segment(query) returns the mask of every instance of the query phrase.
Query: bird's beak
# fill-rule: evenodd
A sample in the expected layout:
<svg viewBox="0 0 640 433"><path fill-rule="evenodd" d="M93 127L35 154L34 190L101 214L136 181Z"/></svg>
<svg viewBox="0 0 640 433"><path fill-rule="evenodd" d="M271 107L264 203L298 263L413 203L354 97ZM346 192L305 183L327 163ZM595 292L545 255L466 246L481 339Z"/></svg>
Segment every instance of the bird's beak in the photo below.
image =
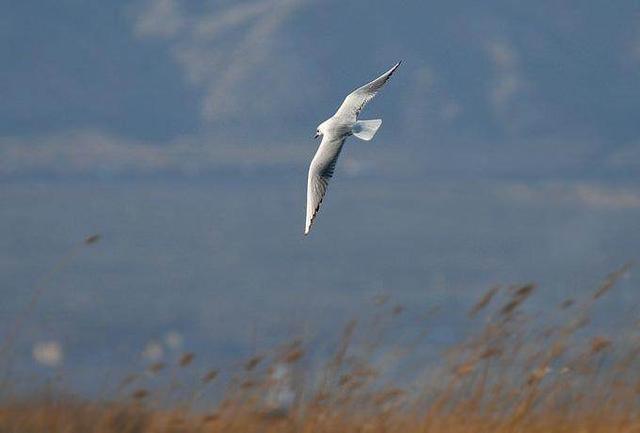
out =
<svg viewBox="0 0 640 433"><path fill-rule="evenodd" d="M317 132L314 136L314 139L316 139L320 136L319 135Z"/></svg>

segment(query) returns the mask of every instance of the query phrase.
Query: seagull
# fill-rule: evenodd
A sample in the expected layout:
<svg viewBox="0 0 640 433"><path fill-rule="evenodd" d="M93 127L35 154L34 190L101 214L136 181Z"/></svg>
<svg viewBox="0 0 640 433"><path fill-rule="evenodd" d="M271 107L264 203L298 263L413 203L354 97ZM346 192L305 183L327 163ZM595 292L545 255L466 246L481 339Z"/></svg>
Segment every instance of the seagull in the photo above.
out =
<svg viewBox="0 0 640 433"><path fill-rule="evenodd" d="M308 235L327 190L328 184L334 173L336 163L345 141L348 136L353 135L362 140L369 141L373 138L382 123L382 119L366 120L357 120L358 115L367 103L375 97L378 92L385 84L400 65L401 61L379 77L350 93L345 99L334 115L320 124L317 128L314 139L322 136L322 140L311 162L308 174L306 218L304 234Z"/></svg>

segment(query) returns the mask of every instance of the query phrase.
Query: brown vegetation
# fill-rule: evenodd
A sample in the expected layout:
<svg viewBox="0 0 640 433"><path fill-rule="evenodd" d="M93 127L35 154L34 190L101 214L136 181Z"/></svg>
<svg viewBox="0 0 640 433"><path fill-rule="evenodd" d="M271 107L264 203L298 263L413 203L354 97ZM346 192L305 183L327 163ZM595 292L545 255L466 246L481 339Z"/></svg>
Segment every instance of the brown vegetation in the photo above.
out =
<svg viewBox="0 0 640 433"><path fill-rule="evenodd" d="M310 369L304 340L297 339L268 353L258 354L242 362L234 375L223 383L218 370L210 368L193 373L198 379L187 393L178 387L173 376L168 387L148 387L142 377L168 375L198 368L194 353L186 353L173 364L154 363L143 372L125 377L114 395L92 403L49 392L36 398L21 399L6 397L0 404L0 432L38 433L43 432L94 433L207 432L234 433L261 432L345 433L354 432L450 433L511 432L535 433L540 432L640 432L640 338L636 333L607 336L587 332L587 325L597 301L609 293L618 278L630 268L626 266L606 277L606 282L581 300L568 300L548 310L536 318L526 312L525 303L537 290L532 284L492 289L473 306L469 314L477 325L470 338L446 351L443 361L415 374L415 381L404 383L382 369L372 355L391 350L382 340L380 328L406 313L401 306L387 307L387 298L377 302L374 326L360 326L354 321L347 324L331 357L318 372ZM397 356L414 359L419 355L420 341L398 352ZM205 397L209 387L223 387L219 401L209 403ZM285 403L272 398L274 391L292 393Z"/></svg>

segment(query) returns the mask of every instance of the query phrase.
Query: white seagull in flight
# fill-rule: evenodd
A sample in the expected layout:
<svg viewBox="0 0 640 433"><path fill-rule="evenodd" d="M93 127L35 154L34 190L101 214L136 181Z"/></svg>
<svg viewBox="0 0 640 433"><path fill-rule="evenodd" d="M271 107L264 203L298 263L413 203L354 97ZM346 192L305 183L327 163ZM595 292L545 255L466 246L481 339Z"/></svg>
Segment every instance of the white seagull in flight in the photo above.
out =
<svg viewBox="0 0 640 433"><path fill-rule="evenodd" d="M358 115L367 103L376 96L377 92L381 89L401 63L401 60L388 71L379 77L349 94L333 116L320 124L317 128L315 138L322 136L322 140L310 165L308 175L306 220L304 234L308 234L325 195L329 180L333 175L336 163L345 141L348 136L353 135L360 139L368 141L373 138L382 123L382 119L368 120L357 120Z"/></svg>

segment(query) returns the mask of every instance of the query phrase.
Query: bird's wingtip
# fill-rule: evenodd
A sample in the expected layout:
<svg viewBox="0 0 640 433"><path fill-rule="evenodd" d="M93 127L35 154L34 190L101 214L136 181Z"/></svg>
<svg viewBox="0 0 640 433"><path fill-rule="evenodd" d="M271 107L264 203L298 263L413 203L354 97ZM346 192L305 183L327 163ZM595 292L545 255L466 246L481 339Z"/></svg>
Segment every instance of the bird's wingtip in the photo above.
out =
<svg viewBox="0 0 640 433"><path fill-rule="evenodd" d="M391 74L402 64L403 60L399 60L391 69L388 73Z"/></svg>

